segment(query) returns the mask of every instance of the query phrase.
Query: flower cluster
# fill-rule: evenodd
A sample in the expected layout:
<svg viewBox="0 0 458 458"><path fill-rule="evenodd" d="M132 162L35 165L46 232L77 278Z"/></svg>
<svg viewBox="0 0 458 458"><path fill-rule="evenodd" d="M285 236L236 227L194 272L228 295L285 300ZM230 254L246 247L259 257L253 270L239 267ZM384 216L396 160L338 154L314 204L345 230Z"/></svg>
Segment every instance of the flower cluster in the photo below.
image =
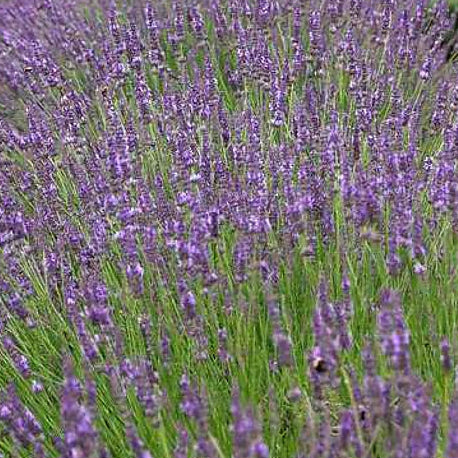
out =
<svg viewBox="0 0 458 458"><path fill-rule="evenodd" d="M219 458L316 457L457 457L458 397L454 374L458 316L456 299L458 210L458 76L451 35L457 22L446 1L406 0L220 0L214 1L4 0L0 5L0 365L0 455L10 456Z"/></svg>

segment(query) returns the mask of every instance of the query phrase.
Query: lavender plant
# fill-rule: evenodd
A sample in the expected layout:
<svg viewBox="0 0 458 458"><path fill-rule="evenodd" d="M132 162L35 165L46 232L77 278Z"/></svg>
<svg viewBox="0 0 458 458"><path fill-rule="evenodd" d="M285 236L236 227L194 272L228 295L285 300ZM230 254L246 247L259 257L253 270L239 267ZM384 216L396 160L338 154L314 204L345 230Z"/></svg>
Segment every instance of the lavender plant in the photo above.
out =
<svg viewBox="0 0 458 458"><path fill-rule="evenodd" d="M0 329L0 453L7 457L131 458L344 458L457 457L458 391L455 380L458 327L457 233L458 229L458 79L456 57L448 43L457 18L444 0L351 0L87 1L7 0L0 5Z"/></svg>

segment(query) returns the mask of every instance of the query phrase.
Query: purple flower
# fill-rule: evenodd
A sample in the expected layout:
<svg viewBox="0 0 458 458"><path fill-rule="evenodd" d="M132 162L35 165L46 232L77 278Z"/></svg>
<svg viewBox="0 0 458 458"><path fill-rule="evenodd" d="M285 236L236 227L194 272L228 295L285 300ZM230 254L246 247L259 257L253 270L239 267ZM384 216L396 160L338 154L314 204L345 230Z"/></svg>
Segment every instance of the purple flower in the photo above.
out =
<svg viewBox="0 0 458 458"><path fill-rule="evenodd" d="M441 341L440 345L441 355L441 360L442 366L445 372L449 372L453 369L452 357L450 353L450 346L449 341L445 338Z"/></svg>
<svg viewBox="0 0 458 458"><path fill-rule="evenodd" d="M458 399L456 393L450 404L448 412L448 439L447 446L445 454L445 458L458 458L458 438L456 434L456 431L458 427Z"/></svg>
<svg viewBox="0 0 458 458"><path fill-rule="evenodd" d="M410 360L409 343L410 339L409 332L404 322L399 295L395 291L386 290L382 292L381 305L381 311L378 317L378 325L380 336L382 350L385 355L389 357L395 369L408 373L410 369Z"/></svg>
<svg viewBox="0 0 458 458"><path fill-rule="evenodd" d="M90 457L94 456L97 447L98 435L93 425L93 419L88 408L82 402L82 398L83 392L80 384L73 374L72 369L71 362L67 359L64 363L65 380L61 396L61 407L62 427L64 431L64 440L63 444L65 457L77 458Z"/></svg>

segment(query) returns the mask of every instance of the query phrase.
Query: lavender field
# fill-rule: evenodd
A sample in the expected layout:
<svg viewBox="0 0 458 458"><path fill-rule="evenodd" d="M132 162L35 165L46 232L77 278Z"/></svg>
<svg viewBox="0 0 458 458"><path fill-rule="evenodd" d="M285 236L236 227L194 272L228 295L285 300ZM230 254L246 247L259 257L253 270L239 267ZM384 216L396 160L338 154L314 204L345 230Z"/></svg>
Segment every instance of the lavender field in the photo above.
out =
<svg viewBox="0 0 458 458"><path fill-rule="evenodd" d="M458 77L457 14L445 0L62 0L8 0L0 2L0 458L458 458Z"/></svg>

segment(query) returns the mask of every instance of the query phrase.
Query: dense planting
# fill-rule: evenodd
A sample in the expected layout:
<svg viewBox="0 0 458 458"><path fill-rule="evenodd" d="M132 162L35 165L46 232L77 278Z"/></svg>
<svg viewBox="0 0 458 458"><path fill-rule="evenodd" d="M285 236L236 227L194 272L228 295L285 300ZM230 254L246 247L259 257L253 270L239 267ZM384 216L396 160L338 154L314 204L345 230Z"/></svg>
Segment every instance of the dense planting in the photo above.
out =
<svg viewBox="0 0 458 458"><path fill-rule="evenodd" d="M458 74L451 34L456 20L445 1L407 0L299 0L143 1L25 0L0 3L0 451L5 457L120 458L409 458L458 457L458 393L455 378L458 331L458 172Z"/></svg>

